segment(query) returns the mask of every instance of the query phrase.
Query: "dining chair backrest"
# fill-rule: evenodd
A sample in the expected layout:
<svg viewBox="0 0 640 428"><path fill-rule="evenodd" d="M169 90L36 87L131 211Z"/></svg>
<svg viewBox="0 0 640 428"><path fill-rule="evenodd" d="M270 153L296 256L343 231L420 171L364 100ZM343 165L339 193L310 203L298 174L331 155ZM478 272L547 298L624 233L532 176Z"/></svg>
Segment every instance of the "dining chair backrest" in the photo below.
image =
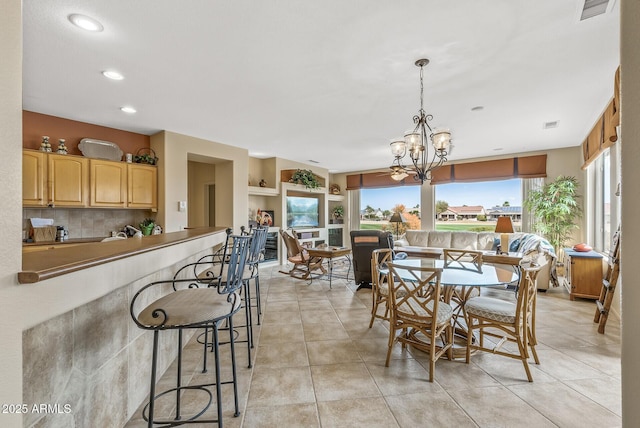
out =
<svg viewBox="0 0 640 428"><path fill-rule="evenodd" d="M516 323L520 322L524 324L525 326L534 321L530 318L535 316L536 290L536 280L537 276L540 271L540 267L529 267L528 265L522 264L520 267L520 279L517 291L517 298L515 319Z"/></svg>
<svg viewBox="0 0 640 428"><path fill-rule="evenodd" d="M461 249L444 249L443 252L444 263L445 267L454 266L458 265L462 262L472 263L478 271L481 271L483 261L482 256L483 255L482 251Z"/></svg>
<svg viewBox="0 0 640 428"><path fill-rule="evenodd" d="M391 261L386 263L389 269L389 275L395 279L389 283L389 297L391 310L392 322L396 322L406 319L414 323L418 322L426 324L439 323L437 317L438 309L441 299L441 287L440 280L443 268L412 266L398 266Z"/></svg>
<svg viewBox="0 0 640 428"><path fill-rule="evenodd" d="M380 248L372 251L371 266L372 283L375 285L379 283L381 278L382 277L386 276L386 273L381 273L380 270L382 268L386 268L386 263L392 260L393 253L392 249L388 248Z"/></svg>
<svg viewBox="0 0 640 428"><path fill-rule="evenodd" d="M253 237L249 236L230 235L230 239L231 243L225 249L225 267L226 275L220 275L217 288L219 293L223 294L232 293L239 289L243 282L243 275L248 262L249 251Z"/></svg>

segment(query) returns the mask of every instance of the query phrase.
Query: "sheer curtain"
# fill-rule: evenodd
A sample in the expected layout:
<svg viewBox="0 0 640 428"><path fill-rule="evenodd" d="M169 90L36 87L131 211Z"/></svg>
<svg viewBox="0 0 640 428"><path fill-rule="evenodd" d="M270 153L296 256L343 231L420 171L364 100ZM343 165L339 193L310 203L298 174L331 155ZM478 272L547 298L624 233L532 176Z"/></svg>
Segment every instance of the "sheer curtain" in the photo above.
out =
<svg viewBox="0 0 640 428"><path fill-rule="evenodd" d="M522 197L523 203L528 197L530 192L540 190L544 185L544 178L532 178L528 179L522 179L523 186L522 184L523 193ZM534 233L534 225L536 220L534 216L523 206L522 215L522 232L529 233Z"/></svg>
<svg viewBox="0 0 640 428"><path fill-rule="evenodd" d="M359 230L360 226L360 189L356 190L348 190L347 193L349 211L348 218L348 229L346 232L346 236L349 237L351 230Z"/></svg>

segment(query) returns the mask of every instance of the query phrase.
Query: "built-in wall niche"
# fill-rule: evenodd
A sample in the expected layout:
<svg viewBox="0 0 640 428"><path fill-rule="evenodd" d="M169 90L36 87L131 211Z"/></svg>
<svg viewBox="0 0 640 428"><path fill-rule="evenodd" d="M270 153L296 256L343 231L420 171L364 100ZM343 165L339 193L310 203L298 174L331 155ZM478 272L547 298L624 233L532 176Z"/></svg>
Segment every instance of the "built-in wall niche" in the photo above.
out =
<svg viewBox="0 0 640 428"><path fill-rule="evenodd" d="M260 196L252 195L248 201L248 221L258 221L258 213L266 212L272 216L273 222L270 226L277 227L281 227L280 217L281 219L281 212L276 199L268 196Z"/></svg>
<svg viewBox="0 0 640 428"><path fill-rule="evenodd" d="M268 158L264 159L249 157L248 168L249 172L248 179L248 185L252 187L260 187L266 189L277 189L276 158Z"/></svg>

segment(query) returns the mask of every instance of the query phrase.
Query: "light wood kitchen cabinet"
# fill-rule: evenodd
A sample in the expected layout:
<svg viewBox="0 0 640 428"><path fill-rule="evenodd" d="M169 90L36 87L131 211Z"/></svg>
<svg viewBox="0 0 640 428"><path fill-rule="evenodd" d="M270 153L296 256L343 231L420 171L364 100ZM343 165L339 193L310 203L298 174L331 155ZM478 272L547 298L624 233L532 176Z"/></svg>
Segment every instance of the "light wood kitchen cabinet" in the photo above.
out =
<svg viewBox="0 0 640 428"><path fill-rule="evenodd" d="M92 159L90 161L90 206L95 207L125 207L127 200L127 164L120 162Z"/></svg>
<svg viewBox="0 0 640 428"><path fill-rule="evenodd" d="M23 190L22 194L23 206L46 206L48 202L46 192L45 153L37 151L28 150L24 150L22 158L22 182Z"/></svg>
<svg viewBox="0 0 640 428"><path fill-rule="evenodd" d="M157 209L157 169L155 166L140 164L127 164L128 192L128 207L133 208L142 208Z"/></svg>
<svg viewBox="0 0 640 428"><path fill-rule="evenodd" d="M48 201L50 205L58 206L79 207L87 206L88 202L89 186L88 182L89 176L88 170L89 168L88 159L78 156L50 154L46 154L48 159L47 165L48 171Z"/></svg>

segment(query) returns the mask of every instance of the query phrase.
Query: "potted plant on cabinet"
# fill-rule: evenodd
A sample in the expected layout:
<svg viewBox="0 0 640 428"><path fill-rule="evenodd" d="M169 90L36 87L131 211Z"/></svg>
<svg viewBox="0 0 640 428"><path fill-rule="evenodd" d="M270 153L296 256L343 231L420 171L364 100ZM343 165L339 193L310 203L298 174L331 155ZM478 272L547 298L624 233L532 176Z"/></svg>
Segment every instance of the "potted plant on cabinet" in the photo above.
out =
<svg viewBox="0 0 640 428"><path fill-rule="evenodd" d="M303 184L308 189L316 189L320 187L320 183L314 173L310 170L297 169L293 174L289 182L297 184Z"/></svg>
<svg viewBox="0 0 640 428"><path fill-rule="evenodd" d="M333 223L336 224L341 224L343 223L344 209L342 205L337 205L339 206L334 207L332 213L333 219Z"/></svg>
<svg viewBox="0 0 640 428"><path fill-rule="evenodd" d="M144 236L148 236L152 234L153 229L155 225L155 222L153 218L145 218L139 225Z"/></svg>

